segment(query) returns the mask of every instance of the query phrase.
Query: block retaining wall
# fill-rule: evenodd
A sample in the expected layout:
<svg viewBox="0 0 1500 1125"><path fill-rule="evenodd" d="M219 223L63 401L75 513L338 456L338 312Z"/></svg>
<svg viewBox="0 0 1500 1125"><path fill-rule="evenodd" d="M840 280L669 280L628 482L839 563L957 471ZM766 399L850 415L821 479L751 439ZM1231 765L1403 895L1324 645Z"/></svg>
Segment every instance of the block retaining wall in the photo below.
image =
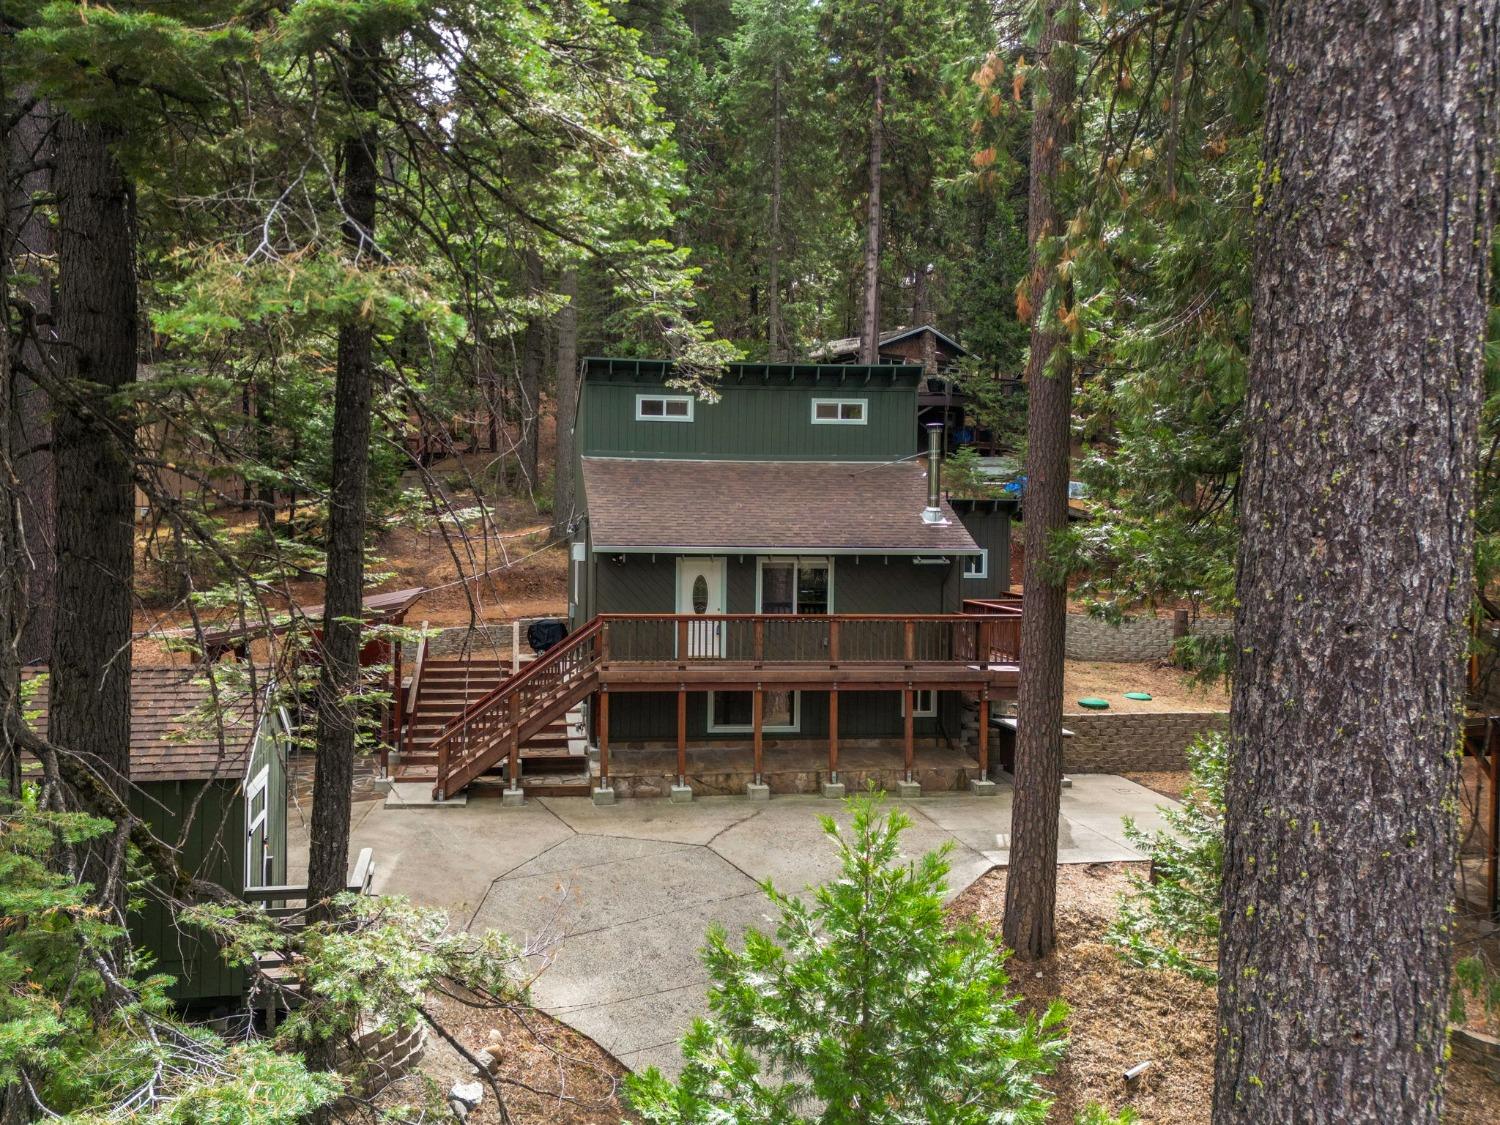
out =
<svg viewBox="0 0 1500 1125"><path fill-rule="evenodd" d="M1071 613L1066 617L1065 654L1068 659L1107 662L1139 662L1164 659L1170 656L1173 644L1173 620L1169 617L1137 617L1116 625L1082 614ZM1202 636L1226 636L1232 629L1232 620L1204 618L1190 625L1190 633Z"/></svg>
<svg viewBox="0 0 1500 1125"><path fill-rule="evenodd" d="M1072 773L1116 773L1136 771L1174 771L1187 769L1186 748L1200 733L1228 728L1228 712L1164 712L1124 714L1093 713L1064 715L1063 724L1074 736L1063 740L1064 771Z"/></svg>

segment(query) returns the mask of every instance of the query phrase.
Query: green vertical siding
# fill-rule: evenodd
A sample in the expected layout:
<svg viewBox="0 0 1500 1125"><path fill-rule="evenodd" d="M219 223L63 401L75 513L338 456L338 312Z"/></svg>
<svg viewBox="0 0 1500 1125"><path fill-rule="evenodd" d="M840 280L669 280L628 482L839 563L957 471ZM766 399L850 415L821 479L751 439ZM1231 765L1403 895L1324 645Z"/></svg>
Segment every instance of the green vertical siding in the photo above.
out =
<svg viewBox="0 0 1500 1125"><path fill-rule="evenodd" d="M145 781L138 783L130 805L161 839L174 844L181 840L181 862L198 877L238 894L246 888L247 829L245 790L241 777L203 781ZM182 1002L238 998L246 985L246 972L225 962L214 940L190 927L175 928L172 913L148 892L128 916L132 940L155 956L155 970L171 975L175 981L169 995ZM287 882L287 781L285 763L285 733L278 711L264 715L245 777L254 777L263 764L268 767L266 835L273 860L271 883Z"/></svg>
<svg viewBox="0 0 1500 1125"><path fill-rule="evenodd" d="M237 893L243 889L245 823L243 796L238 781L177 781L140 783L131 801L132 810L149 824L156 835L172 843L180 838L189 816L193 817L181 852L184 864L198 877L217 883ZM239 996L245 987L245 972L226 964L212 939L190 927L175 928L171 912L148 893L129 916L132 940L156 957L155 969L176 978L170 994L180 1002Z"/></svg>
<svg viewBox="0 0 1500 1125"><path fill-rule="evenodd" d="M610 735L611 746L621 750L627 743L672 743L676 737L676 698L674 693L611 692ZM899 692L839 692L839 739L898 739L904 732ZM828 692L802 691L798 729L794 732L766 733L766 739L826 739L828 732ZM707 724L707 693L689 692L687 704L687 734L690 744L719 743L749 743L751 732L709 732ZM914 719L914 733L917 738L958 737L957 693L940 692L938 716Z"/></svg>
<svg viewBox="0 0 1500 1125"><path fill-rule="evenodd" d="M916 374L896 368L878 369L823 367L803 369L821 374L766 380L759 377L739 379L731 372L720 385L717 403L694 402L692 421L636 421L636 399L639 394L677 394L662 381L622 381L612 378L586 377L575 432L579 456L601 456L780 460L889 460L909 455L916 426ZM814 398L866 399L867 422L862 425L814 424L811 419Z"/></svg>
<svg viewBox="0 0 1500 1125"><path fill-rule="evenodd" d="M1011 527L1011 505L986 502L969 502L960 500L952 503L961 521L979 547L988 551L988 574L984 579L964 578L960 585L961 598L990 598L1009 590Z"/></svg>
<svg viewBox="0 0 1500 1125"><path fill-rule="evenodd" d="M957 611L957 588L953 582L959 563L918 563L908 556L834 556L831 560L832 612L852 614L933 614ZM614 555L600 555L594 568L596 588L592 610L597 613L672 613L676 612L677 557L666 553ZM726 613L753 613L757 611L757 555L730 555L725 557Z"/></svg>
<svg viewBox="0 0 1500 1125"><path fill-rule="evenodd" d="M919 564L905 556L837 556L832 559L832 612L852 614L935 614L957 610L957 564ZM597 565L597 611L603 613L673 613L676 605L676 555L601 556ZM611 742L668 742L676 738L676 699L672 693L614 693L610 706ZM893 692L841 692L840 735L845 738L897 738L903 734L899 695ZM756 613L758 557L733 555L725 558L726 613ZM770 737L823 738L827 736L827 693L804 692L798 732ZM737 742L750 737L742 733L708 732L705 694L690 693L688 703L688 737L695 741ZM918 737L958 736L957 698L946 692L937 718L918 718L913 726Z"/></svg>

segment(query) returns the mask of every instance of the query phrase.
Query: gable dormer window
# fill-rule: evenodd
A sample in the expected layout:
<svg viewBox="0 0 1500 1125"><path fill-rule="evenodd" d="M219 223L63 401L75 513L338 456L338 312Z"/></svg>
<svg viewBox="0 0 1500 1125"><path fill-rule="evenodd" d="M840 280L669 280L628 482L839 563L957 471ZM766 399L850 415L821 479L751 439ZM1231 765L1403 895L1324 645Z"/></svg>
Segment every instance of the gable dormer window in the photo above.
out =
<svg viewBox="0 0 1500 1125"><path fill-rule="evenodd" d="M663 395L641 394L636 396L636 420L645 421L692 422L694 415L694 398L690 395Z"/></svg>
<svg viewBox="0 0 1500 1125"><path fill-rule="evenodd" d="M812 402L811 423L816 424L847 425L867 425L868 400L861 398L814 398Z"/></svg>

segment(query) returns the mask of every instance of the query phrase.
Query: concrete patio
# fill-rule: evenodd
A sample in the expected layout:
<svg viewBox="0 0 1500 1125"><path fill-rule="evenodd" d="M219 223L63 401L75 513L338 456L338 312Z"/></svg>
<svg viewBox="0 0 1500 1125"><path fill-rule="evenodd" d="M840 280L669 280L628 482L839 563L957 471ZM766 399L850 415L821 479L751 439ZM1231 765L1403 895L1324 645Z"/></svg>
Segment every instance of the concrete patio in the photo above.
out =
<svg viewBox="0 0 1500 1125"><path fill-rule="evenodd" d="M839 804L812 797L779 797L765 803L725 796L676 805L664 800L632 800L601 808L582 798L542 798L519 808L502 808L497 801L474 801L463 807L394 810L369 801L356 806L351 847L374 847L378 866L374 890L445 908L470 928L496 927L518 938L556 937L552 963L534 985L537 1005L589 1035L635 1070L653 1064L675 1072L678 1038L705 1008L706 977L697 957L705 930L716 921L736 936L747 927L768 925L768 908L757 882L768 879L780 890L796 892L826 879L837 870L833 849L822 837L820 814L848 820ZM912 856L951 842L950 892L956 894L990 867L1007 863L1011 797L1007 786L994 799L955 794L898 801L915 823L903 839ZM1063 792L1059 860L1063 863L1109 862L1142 858L1123 839L1121 816L1133 816L1142 827L1155 827L1165 798L1120 777L1082 774ZM293 850L305 855L305 840L297 839Z"/></svg>

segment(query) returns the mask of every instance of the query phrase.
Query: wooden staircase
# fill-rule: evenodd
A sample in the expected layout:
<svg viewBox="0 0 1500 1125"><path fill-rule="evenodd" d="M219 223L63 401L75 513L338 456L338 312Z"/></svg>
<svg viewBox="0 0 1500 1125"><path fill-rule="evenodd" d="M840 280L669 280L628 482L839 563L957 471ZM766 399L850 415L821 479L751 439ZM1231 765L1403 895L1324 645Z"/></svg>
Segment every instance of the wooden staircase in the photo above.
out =
<svg viewBox="0 0 1500 1125"><path fill-rule="evenodd" d="M588 795L591 788L590 763L584 744L579 703L589 692L570 689L537 697L535 686L555 682L553 651L538 660L524 662L516 673L507 661L490 658L437 658L420 655L410 684L402 747L391 769L396 782L424 782L451 795L466 787L472 796L498 795L510 787L513 762L521 790L532 796ZM512 756L509 723L504 721L524 695L527 700L519 741Z"/></svg>

